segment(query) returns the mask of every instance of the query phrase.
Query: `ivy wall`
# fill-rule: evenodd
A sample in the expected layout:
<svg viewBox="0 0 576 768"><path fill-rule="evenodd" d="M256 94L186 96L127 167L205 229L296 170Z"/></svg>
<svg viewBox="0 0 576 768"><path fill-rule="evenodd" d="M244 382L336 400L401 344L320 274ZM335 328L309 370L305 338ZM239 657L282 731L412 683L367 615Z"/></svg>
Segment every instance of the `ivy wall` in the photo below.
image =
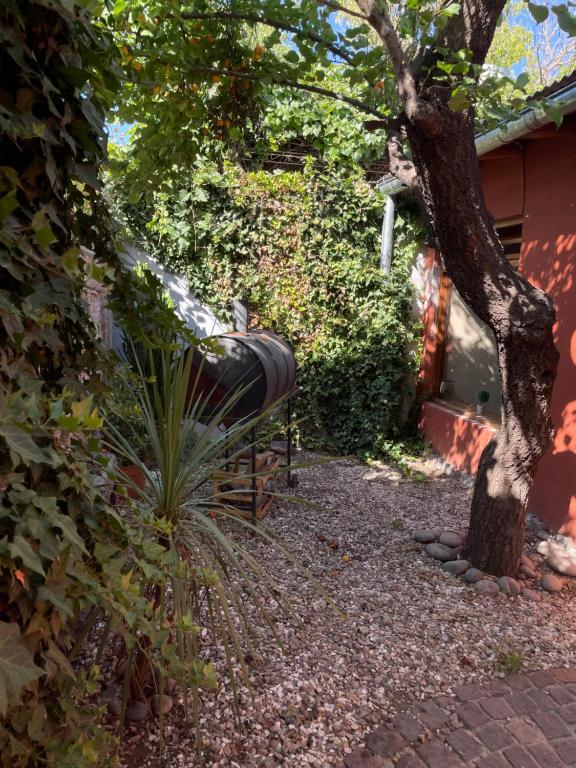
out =
<svg viewBox="0 0 576 768"><path fill-rule="evenodd" d="M144 236L146 245L172 270L187 275L197 295L215 309L229 315L231 300L240 297L250 299L252 324L272 329L293 343L299 367L300 394L297 401L297 417L305 419L300 429L304 444L350 453L382 453L406 430L405 399L417 365L417 328L410 309L411 291L409 273L417 242L417 229L409 210L399 211L392 273L388 277L378 269L383 198L351 171L319 170L310 163L300 172L246 172L230 165L220 169L205 165L194 171L178 190L155 194L153 211L127 206L123 209L134 234Z"/></svg>

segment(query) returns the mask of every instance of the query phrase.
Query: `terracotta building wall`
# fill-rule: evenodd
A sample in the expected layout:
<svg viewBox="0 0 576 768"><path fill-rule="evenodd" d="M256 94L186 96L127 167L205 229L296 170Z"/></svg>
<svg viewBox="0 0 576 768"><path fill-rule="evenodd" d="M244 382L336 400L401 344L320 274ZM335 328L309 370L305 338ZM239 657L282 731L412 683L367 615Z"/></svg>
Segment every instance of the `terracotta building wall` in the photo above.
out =
<svg viewBox="0 0 576 768"><path fill-rule="evenodd" d="M535 284L547 291L553 298L557 314L555 341L560 353L559 369L553 395L552 414L556 430L553 444L540 463L529 506L553 527L576 537L576 116L570 116L558 132L552 125L541 129L520 142L504 146L480 159L482 180L488 206L496 221L522 215L523 225L520 270ZM431 400L423 406L421 424L434 449L455 466L466 471L476 471L479 454L493 432L491 427L451 411L449 407ZM424 375L433 369L428 347ZM428 392L434 387L424 384L423 389ZM428 315L435 321L434 313L429 310Z"/></svg>
<svg viewBox="0 0 576 768"><path fill-rule="evenodd" d="M520 267L523 273L535 284L547 291L553 298L557 314L555 341L560 354L558 373L553 392L552 411L556 432L552 446L540 463L530 502L531 507L554 527L576 538L576 122L570 121L556 137L550 130L541 132L541 137L528 143L526 151L526 209Z"/></svg>

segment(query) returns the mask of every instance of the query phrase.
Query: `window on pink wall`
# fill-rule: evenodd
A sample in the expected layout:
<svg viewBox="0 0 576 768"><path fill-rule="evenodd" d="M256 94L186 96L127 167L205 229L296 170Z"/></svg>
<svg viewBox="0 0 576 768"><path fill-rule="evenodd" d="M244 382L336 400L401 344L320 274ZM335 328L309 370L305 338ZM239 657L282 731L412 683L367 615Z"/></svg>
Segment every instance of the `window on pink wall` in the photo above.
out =
<svg viewBox="0 0 576 768"><path fill-rule="evenodd" d="M479 397L479 392L488 393L489 400L483 405L483 412L489 416L498 417L501 403L496 344L492 332L469 308L457 291L453 288L450 297L445 340L444 361L441 389L442 396L448 401L452 401L471 409L475 409L476 403L486 395ZM497 230L509 262L513 267L518 268L522 235L522 217L497 222Z"/></svg>

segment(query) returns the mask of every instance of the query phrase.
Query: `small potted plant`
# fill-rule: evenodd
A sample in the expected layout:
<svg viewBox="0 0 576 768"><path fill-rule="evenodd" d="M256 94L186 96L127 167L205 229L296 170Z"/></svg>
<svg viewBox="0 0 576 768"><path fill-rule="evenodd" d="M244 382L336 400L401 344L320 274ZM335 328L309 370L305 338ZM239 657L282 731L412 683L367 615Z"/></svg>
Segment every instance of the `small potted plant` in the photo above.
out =
<svg viewBox="0 0 576 768"><path fill-rule="evenodd" d="M485 390L480 390L477 394L476 411L477 415L483 415L485 405L489 401L490 397L490 393Z"/></svg>

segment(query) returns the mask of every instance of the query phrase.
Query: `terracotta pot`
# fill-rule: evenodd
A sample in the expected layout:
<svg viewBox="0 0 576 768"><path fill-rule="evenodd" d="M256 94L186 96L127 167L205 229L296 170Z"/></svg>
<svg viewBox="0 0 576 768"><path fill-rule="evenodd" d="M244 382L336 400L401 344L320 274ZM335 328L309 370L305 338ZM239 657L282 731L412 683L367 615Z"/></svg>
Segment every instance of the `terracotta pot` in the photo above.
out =
<svg viewBox="0 0 576 768"><path fill-rule="evenodd" d="M128 465L120 468L120 472L126 476L130 481L140 489L144 489L146 482L146 478L144 473L141 468L135 465ZM128 498L135 499L139 498L138 494L130 485L125 485Z"/></svg>

